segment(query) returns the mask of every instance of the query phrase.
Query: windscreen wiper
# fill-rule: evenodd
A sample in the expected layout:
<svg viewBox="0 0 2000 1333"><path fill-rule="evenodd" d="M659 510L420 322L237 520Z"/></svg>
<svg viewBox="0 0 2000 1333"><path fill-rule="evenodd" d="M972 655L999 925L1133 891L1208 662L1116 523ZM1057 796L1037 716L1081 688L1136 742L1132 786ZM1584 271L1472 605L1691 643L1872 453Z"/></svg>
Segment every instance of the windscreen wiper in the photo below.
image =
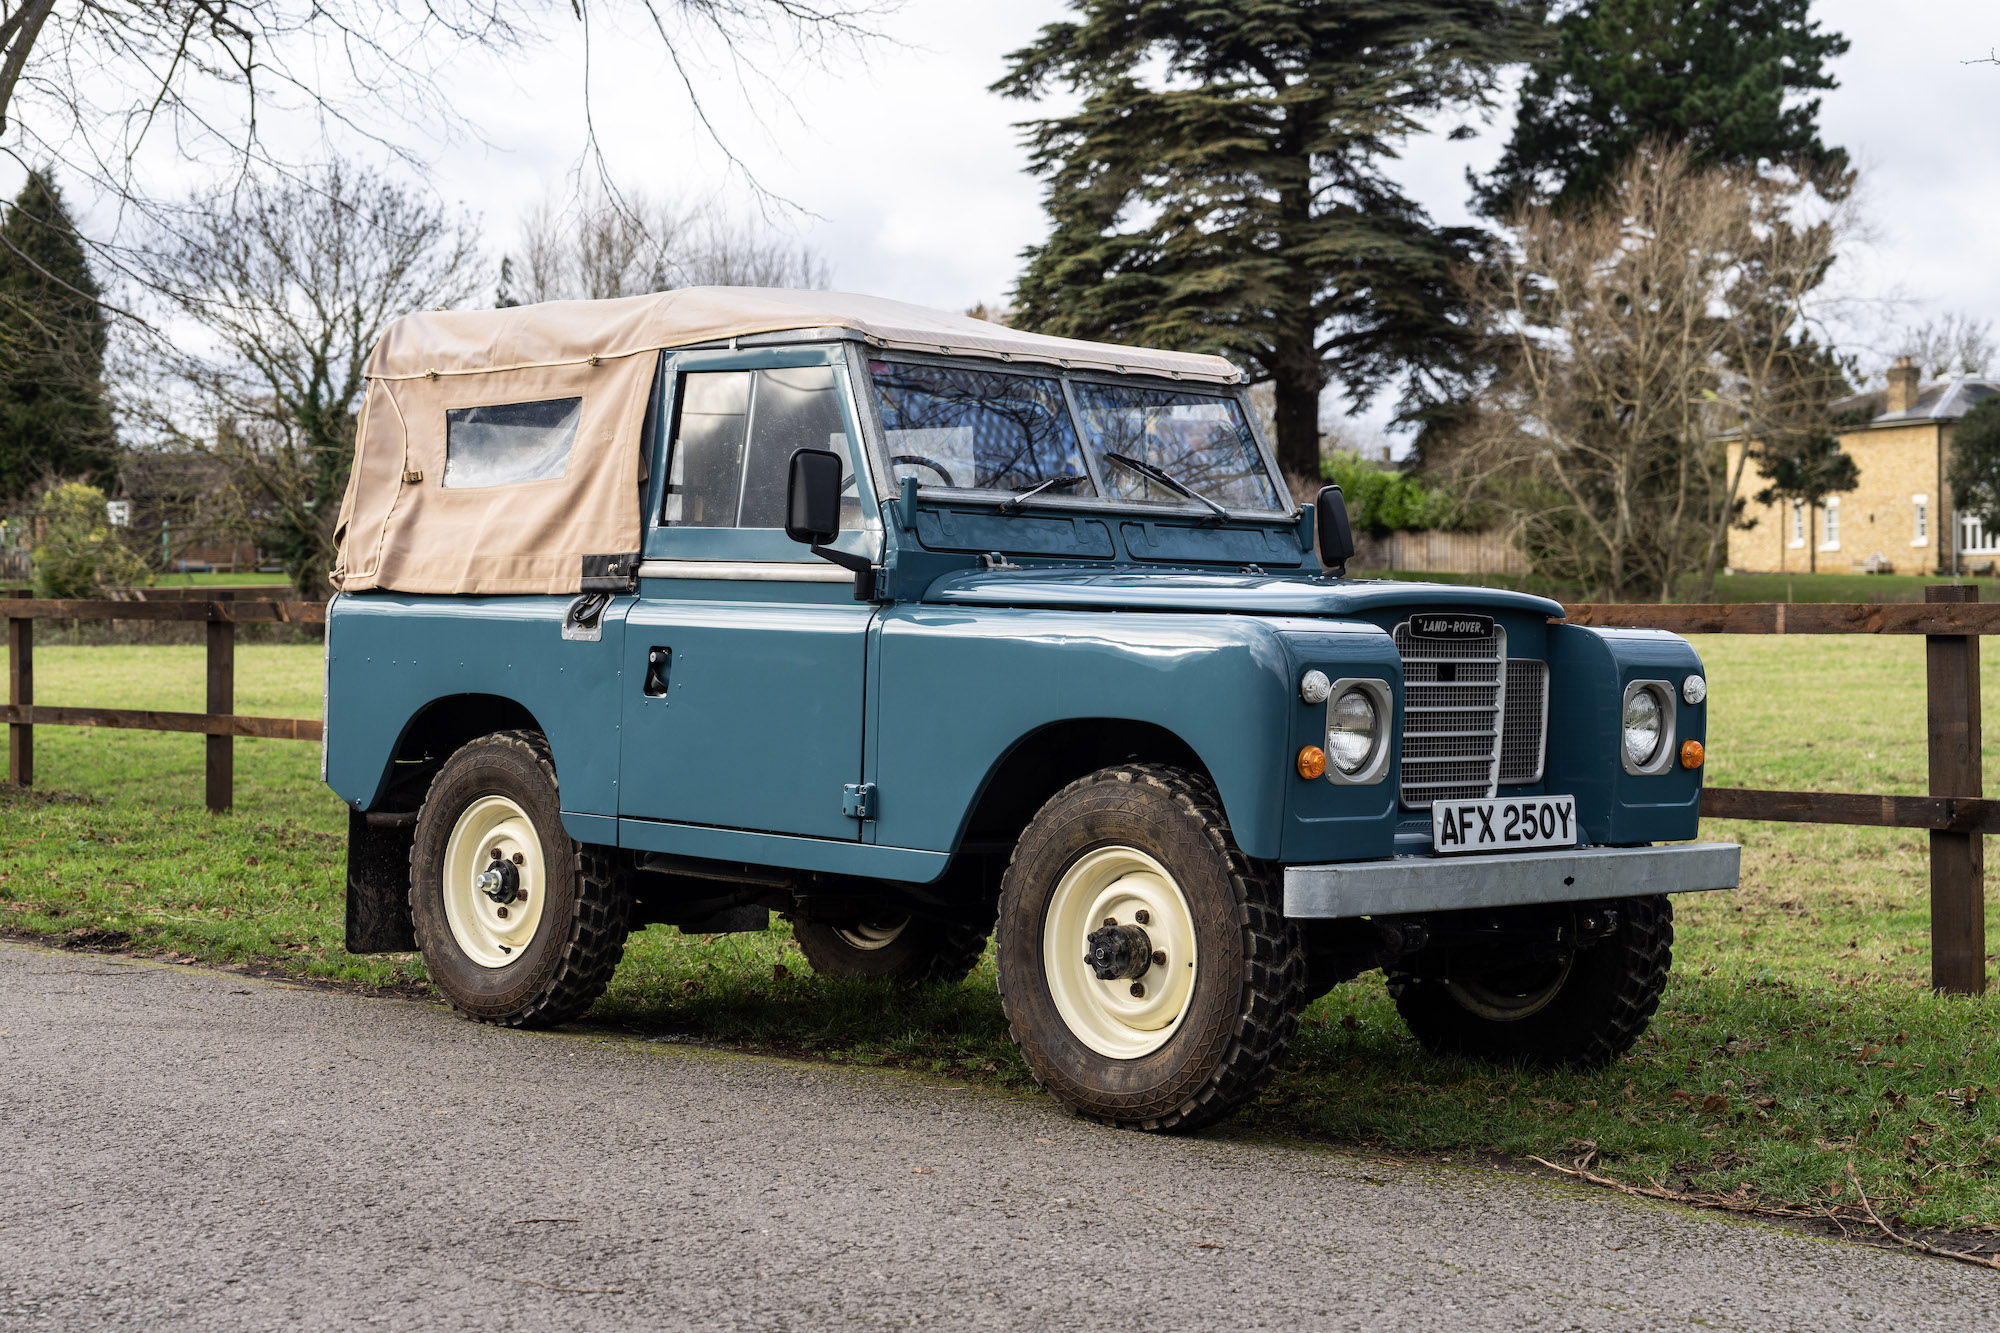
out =
<svg viewBox="0 0 2000 1333"><path fill-rule="evenodd" d="M1104 452L1100 457L1120 464L1151 480L1157 481L1175 491L1206 506L1219 518L1228 519L1228 513L1223 507L1162 469L1140 459L1118 452Z"/></svg>
<svg viewBox="0 0 2000 1333"><path fill-rule="evenodd" d="M1045 479L1030 489L1015 496L1000 505L997 512L1006 513L1017 511L1029 500L1046 491L1072 488L1089 480L1086 476L1078 474L1062 474Z"/></svg>

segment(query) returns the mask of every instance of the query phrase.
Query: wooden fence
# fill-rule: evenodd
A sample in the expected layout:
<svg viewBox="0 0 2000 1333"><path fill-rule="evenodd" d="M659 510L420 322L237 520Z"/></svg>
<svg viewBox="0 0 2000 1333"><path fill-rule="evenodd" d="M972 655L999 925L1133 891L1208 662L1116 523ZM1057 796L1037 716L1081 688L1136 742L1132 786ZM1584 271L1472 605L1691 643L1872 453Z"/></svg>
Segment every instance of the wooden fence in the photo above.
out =
<svg viewBox="0 0 2000 1333"><path fill-rule="evenodd" d="M1585 604L1568 607L1569 624L1661 629L1690 634L1920 634L1927 640L1928 796L1907 796L1705 788L1701 808L1705 817L1923 829L1931 834L1932 985L1943 992L1977 994L1985 990L1983 835L2000 832L2000 801L1983 798L1978 636L2000 633L2000 604L1978 605L1975 586L1930 586L1923 604ZM2 603L9 627L9 701L0 716L9 726L9 776L18 786L32 785L35 725L92 726L206 734L206 793L209 809L224 812L232 806L234 736L321 741L322 723L315 719L245 717L233 713L235 626L248 623L324 624L325 604L216 597L205 601L52 601L16 594ZM33 704L33 624L36 619L152 619L207 623L207 710L199 714Z"/></svg>
<svg viewBox="0 0 2000 1333"><path fill-rule="evenodd" d="M1985 990L1985 919L1983 885L1983 834L2000 832L2000 801L1984 799L1979 676L1979 635L2000 634L2000 604L1979 605L1975 585L1928 586L1924 604L1782 604L1579 605L1566 608L1569 623L1668 630L1686 634L1923 634L1927 645L1928 797L1704 788L1701 807L1704 817L1924 829L1930 832L1930 890L1933 987L1948 993L1979 994Z"/></svg>
<svg viewBox="0 0 2000 1333"><path fill-rule="evenodd" d="M203 734L207 736L205 767L206 799L210 811L225 812L233 805L233 738L240 736L321 741L324 729L320 720L242 716L234 714L235 634L237 624L264 623L324 624L324 603L236 599L227 593L204 600L115 601L38 599L19 591L0 603L8 622L8 702L0 716L8 725L9 778L18 786L33 785L33 730L36 725L103 727ZM193 621L206 623L206 711L199 713L84 707L53 707L34 704L34 623L38 619Z"/></svg>

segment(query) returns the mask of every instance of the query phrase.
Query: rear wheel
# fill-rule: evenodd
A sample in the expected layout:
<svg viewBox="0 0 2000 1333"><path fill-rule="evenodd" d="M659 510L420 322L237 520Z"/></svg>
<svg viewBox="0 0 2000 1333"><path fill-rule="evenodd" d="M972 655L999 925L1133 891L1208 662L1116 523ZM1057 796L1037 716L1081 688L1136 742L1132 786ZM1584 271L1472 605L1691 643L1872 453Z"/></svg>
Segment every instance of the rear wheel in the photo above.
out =
<svg viewBox="0 0 2000 1333"><path fill-rule="evenodd" d="M1439 976L1391 970L1388 985L1407 1027L1422 1044L1433 1051L1509 1063L1588 1069L1606 1066L1633 1046L1656 1010L1671 968L1672 905L1665 895L1574 906L1568 938L1576 939L1575 915L1586 910L1616 913L1617 929L1589 946L1542 960L1524 959L1463 975Z"/></svg>
<svg viewBox="0 0 2000 1333"><path fill-rule="evenodd" d="M964 979L976 966L987 944L987 931L972 926L892 913L871 920L838 926L804 920L794 924L794 937L815 973L832 978L881 978L909 984L950 984Z"/></svg>
<svg viewBox="0 0 2000 1333"><path fill-rule="evenodd" d="M1285 1052L1303 1004L1306 969L1300 932L1282 918L1277 881L1237 850L1212 788L1189 774L1166 767L1134 765L1102 770L1072 784L1047 802L1025 830L1003 880L998 935L999 988L1012 1033L1038 1082L1073 1112L1112 1124L1150 1130L1196 1129L1228 1115L1254 1096Z"/></svg>
<svg viewBox="0 0 2000 1333"><path fill-rule="evenodd" d="M570 839L561 824L556 775L544 740L533 732L507 732L472 741L449 757L433 781L419 814L412 848L410 901L416 936L432 981L453 1006L474 1019L513 1026L548 1026L584 1013L605 988L624 948L630 899L627 886L609 858Z"/></svg>

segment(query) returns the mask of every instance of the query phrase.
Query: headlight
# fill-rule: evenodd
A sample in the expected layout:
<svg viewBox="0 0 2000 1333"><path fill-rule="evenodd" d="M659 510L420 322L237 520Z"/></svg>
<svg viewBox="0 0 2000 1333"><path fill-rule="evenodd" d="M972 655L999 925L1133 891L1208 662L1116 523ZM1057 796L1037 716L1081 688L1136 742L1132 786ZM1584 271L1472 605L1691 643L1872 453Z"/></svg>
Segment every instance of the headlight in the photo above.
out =
<svg viewBox="0 0 2000 1333"><path fill-rule="evenodd" d="M1376 748L1379 725L1379 715L1375 700L1366 690L1355 688L1344 692L1334 703L1328 722L1327 749L1329 756L1341 771L1350 775L1360 772L1369 762Z"/></svg>
<svg viewBox="0 0 2000 1333"><path fill-rule="evenodd" d="M1623 723L1623 742L1626 759L1632 768L1645 769L1656 759L1661 747L1664 730L1664 715L1659 695L1650 688L1640 687L1631 690L1626 696Z"/></svg>

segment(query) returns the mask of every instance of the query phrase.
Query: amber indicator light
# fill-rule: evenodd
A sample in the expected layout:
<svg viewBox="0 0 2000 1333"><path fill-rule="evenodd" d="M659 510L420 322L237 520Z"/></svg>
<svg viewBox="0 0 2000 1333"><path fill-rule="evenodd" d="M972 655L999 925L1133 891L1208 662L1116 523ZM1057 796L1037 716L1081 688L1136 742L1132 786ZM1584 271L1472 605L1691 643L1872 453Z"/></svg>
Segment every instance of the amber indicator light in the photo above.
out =
<svg viewBox="0 0 2000 1333"><path fill-rule="evenodd" d="M1321 777L1325 772L1327 760L1324 751L1317 746L1307 745L1299 751L1296 762L1297 770L1301 778L1309 780Z"/></svg>
<svg viewBox="0 0 2000 1333"><path fill-rule="evenodd" d="M1687 769L1696 769L1703 765L1705 754L1704 747L1700 741L1688 740L1681 746L1680 759L1681 765Z"/></svg>

